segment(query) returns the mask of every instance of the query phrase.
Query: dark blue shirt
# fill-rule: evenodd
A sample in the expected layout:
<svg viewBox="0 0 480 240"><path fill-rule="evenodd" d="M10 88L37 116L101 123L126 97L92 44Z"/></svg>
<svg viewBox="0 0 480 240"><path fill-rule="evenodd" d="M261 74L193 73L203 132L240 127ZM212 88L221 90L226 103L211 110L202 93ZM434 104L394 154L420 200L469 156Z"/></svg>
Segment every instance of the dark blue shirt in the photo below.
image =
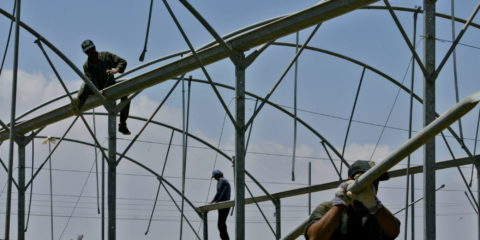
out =
<svg viewBox="0 0 480 240"><path fill-rule="evenodd" d="M228 181L224 178L222 177L218 179L217 186L217 192L212 202L218 202L230 200L230 185Z"/></svg>

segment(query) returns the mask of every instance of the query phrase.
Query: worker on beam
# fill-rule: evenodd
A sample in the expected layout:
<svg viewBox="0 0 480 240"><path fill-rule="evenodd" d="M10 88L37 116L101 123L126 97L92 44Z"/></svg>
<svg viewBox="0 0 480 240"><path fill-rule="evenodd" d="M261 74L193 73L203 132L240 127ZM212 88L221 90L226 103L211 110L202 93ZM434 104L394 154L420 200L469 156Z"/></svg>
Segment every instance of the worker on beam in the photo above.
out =
<svg viewBox="0 0 480 240"><path fill-rule="evenodd" d="M305 238L308 240L322 240L355 239L384 240L394 239L400 234L400 222L381 202L376 196L378 189L379 181L389 180L388 172L382 175L370 185L358 193L353 193L347 190L348 185L352 183L362 174L374 166L374 162L370 161L357 160L350 167L348 171L349 180L340 184L336 191L332 201L325 202L320 204L311 215L305 231Z"/></svg>
<svg viewBox="0 0 480 240"><path fill-rule="evenodd" d="M223 177L223 172L217 169L212 172L212 176L217 182L217 190L216 194L213 199L209 204L230 200L230 193L231 191L229 182ZM220 235L221 240L229 240L229 236L227 230L226 220L229 214L230 208L226 208L224 209L218 209L218 220L217 225Z"/></svg>
<svg viewBox="0 0 480 240"><path fill-rule="evenodd" d="M89 57L83 65L84 73L91 82L100 90L115 84L114 74L119 73L123 73L125 70L127 65L127 61L109 52L97 52L94 43L90 40L84 40L81 45L83 52ZM118 129L122 134L127 135L131 134L127 126L126 121L129 115L130 103L127 103L120 113L120 121ZM78 94L78 99L76 99L76 106L79 110L84 104L89 95L94 93L83 83ZM120 101L128 101L127 97L123 97Z"/></svg>

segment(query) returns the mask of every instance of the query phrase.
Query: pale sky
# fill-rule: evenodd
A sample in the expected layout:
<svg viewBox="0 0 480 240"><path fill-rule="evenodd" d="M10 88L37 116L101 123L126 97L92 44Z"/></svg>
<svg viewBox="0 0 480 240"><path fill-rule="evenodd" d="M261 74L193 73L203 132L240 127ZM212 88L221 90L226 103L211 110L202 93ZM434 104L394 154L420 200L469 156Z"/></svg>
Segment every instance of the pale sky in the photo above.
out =
<svg viewBox="0 0 480 240"><path fill-rule="evenodd" d="M80 69L86 58L79 46L84 39L93 39L99 51L110 51L128 60L127 70L143 64L137 60L143 48L150 1L107 0L61 1L50 0L36 1L22 1L21 20L50 41ZM312 163L312 185L338 180L318 137L303 126L298 124L295 173L297 181L291 182L293 142L293 119L267 104L254 121L246 158L246 168L271 194L308 185L308 162ZM341 153L349 119L363 67L332 55L306 50L299 59L298 76L298 116L324 137ZM334 52L362 62L410 88L411 81L410 52L388 12L383 10L358 10L324 23L310 42L310 46ZM377 73L366 70L345 150L345 158L351 162L357 159L372 159L379 162L408 138L409 95ZM100 216L97 212L97 194L93 148L72 142L63 142L52 156L54 239L70 239L84 233L84 239L101 239ZM157 188L158 182L152 174L124 159L118 167L117 199L117 239L178 239L180 234L180 214L162 187L149 234L145 235ZM189 1L222 36L231 32L268 19L302 10L319 2L311 0L211 1ZM20 37L20 57L17 100L17 116L64 93L53 72L29 33L22 29ZM437 192L437 239L472 239L477 236L477 216L463 193L466 189L456 168L437 172L437 185L446 184L445 188ZM189 132L230 155L234 155L234 129L228 119L224 122L224 111L209 85L192 83ZM198 207L213 199L216 184L209 179L212 169L222 169L233 187L233 171L230 162L196 140L188 139L186 196ZM246 91L265 97L293 57L296 49L282 46L270 46L247 70ZM188 48L161 1L154 1L148 49L144 63ZM470 26L457 49L458 92L460 100L480 89L478 61L480 56L479 29ZM48 163L35 180L27 239L51 239L50 224L50 191L49 168ZM160 173L164 163L171 129L151 124L126 155ZM174 81L167 81L144 91L132 101L131 115L148 119L173 85ZM308 216L307 196L282 199L282 236L291 231ZM214 40L178 1L169 1L193 45L199 47ZM437 80L437 112L442 113L455 104L455 88L451 58ZM5 65L0 76L0 120L9 123L10 115L13 46L11 41ZM405 206L405 178L397 178L381 184L379 197L393 213ZM180 128L182 124L182 93L180 84L153 120ZM255 205L249 204L246 208L246 239L275 239ZM176 132L166 166L165 178L181 190L182 137ZM293 113L293 68L271 97L271 101ZM235 83L234 67L228 59L208 66L207 70L214 81L231 86ZM437 18L437 65L451 44L451 23L449 19ZM70 91L78 89L81 79L51 51L47 51ZM478 107L462 119L465 142L473 153ZM477 2L465 0L455 2L455 15L464 20L470 16ZM39 135L60 137L74 119L70 118L48 127ZM2 169L0 176L0 227L5 225L6 173ZM67 137L88 142L92 140L83 124L78 121ZM106 117L96 116L97 138L103 146L107 145ZM48 147L35 139L34 168L38 167L48 154ZM415 239L423 238L423 206L421 201L416 208ZM3 57L10 21L2 16L0 20L0 51ZM413 34L413 13L396 12L409 37ZM423 15L418 15L416 36L417 52L423 57ZM442 139L437 137L437 162L452 159ZM422 125L422 106L415 101L413 112L413 130L418 131ZM219 239L216 223L217 213L212 211L209 215L209 239ZM331 190L312 194L312 206L333 198ZM200 218L185 204L186 214L201 237ZM267 202L259 204L274 228L275 221L273 204ZM14 193L11 223L12 240L17 237L16 216L17 197ZM423 82L420 70L415 67L415 93L422 98ZM391 5L413 8L424 3L418 0L392 1ZM220 89L223 98L233 112L234 91ZM450 1L437 1L437 12L451 14ZM118 152L122 152L134 135L126 137L118 134ZM416 175L415 198L423 196L422 175ZM467 156L450 136L449 141L456 158ZM8 141L0 145L0 158L6 163L8 159ZM144 124L140 121L129 120L130 131L135 135ZM246 114L248 120L256 106L253 97L248 97ZM27 181L32 167L31 144L27 148ZM193 232L184 221L183 239L195 239ZM413 165L422 164L422 149L412 155ZM14 0L0 2L0 9L11 12ZM255 196L264 194L247 177L247 183ZM198 70L185 75L205 81L205 75ZM300 43L304 42L314 28L299 32ZM229 235L234 237L234 215L228 218ZM125 77L129 78L164 65L160 63ZM67 103L65 99L26 118ZM404 216L401 212L398 217L402 223L400 239L404 238ZM277 41L295 43L295 34ZM471 166L461 168L469 181ZM457 34L464 25L458 22L455 26ZM396 167L406 167L405 160ZM477 194L475 178L472 189ZM97 108L96 112L105 112L104 108ZM458 123L452 126L458 133ZM180 198L173 194L178 204Z"/></svg>

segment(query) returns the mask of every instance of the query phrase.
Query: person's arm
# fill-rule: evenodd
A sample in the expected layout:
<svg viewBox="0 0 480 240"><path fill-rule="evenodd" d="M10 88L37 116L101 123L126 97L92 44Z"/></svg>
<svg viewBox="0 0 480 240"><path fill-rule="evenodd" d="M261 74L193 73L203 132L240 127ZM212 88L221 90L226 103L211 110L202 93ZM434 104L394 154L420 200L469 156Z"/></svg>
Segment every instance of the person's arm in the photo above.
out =
<svg viewBox="0 0 480 240"><path fill-rule="evenodd" d="M335 205L319 220L315 222L309 226L307 232L308 240L327 240L331 238L340 221L343 212L346 205Z"/></svg>
<svg viewBox="0 0 480 240"><path fill-rule="evenodd" d="M332 207L330 208L323 204L318 207L314 211L311 216L311 221L315 221L306 228L305 236L307 240L311 240L330 239L335 231L339 224L345 208L351 201L347 195L347 186L354 181L348 180L350 181L342 182L336 190L334 197L331 202Z"/></svg>
<svg viewBox="0 0 480 240"><path fill-rule="evenodd" d="M219 184L219 186L217 190L216 194L211 202L213 203L218 202L222 195L225 190L225 183L222 181L220 181Z"/></svg>
<svg viewBox="0 0 480 240"><path fill-rule="evenodd" d="M390 238L394 238L398 236L400 231L399 223L395 217L391 214L389 210L385 208L380 200L376 197L375 188L372 184L371 186L367 186L359 192L357 193L348 192L347 194L351 199L356 200L360 202L368 209L369 213L375 217L379 225L382 229L385 235Z"/></svg>
<svg viewBox="0 0 480 240"><path fill-rule="evenodd" d="M115 55L116 54L109 53L109 55L108 56L114 68L107 70L107 73L112 74L119 73L123 73L125 70L127 65L127 61Z"/></svg>
<svg viewBox="0 0 480 240"><path fill-rule="evenodd" d="M395 238L399 235L400 231L400 227L398 221L388 209L384 207L381 207L374 215L377 221L377 222L382 229L386 236L390 238Z"/></svg>

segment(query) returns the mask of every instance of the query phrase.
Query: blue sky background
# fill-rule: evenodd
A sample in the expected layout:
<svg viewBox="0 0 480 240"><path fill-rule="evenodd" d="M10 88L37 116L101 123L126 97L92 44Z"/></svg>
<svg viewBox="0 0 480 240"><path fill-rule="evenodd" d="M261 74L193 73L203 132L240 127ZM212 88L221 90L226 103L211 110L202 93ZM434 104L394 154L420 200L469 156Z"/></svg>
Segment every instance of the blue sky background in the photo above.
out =
<svg viewBox="0 0 480 240"><path fill-rule="evenodd" d="M84 39L92 39L99 50L111 51L129 61L127 70L141 64L138 59L143 47L150 1L103 1L45 1L22 1L21 19L55 45L80 69L86 58L79 46ZM290 180L293 142L293 119L267 105L255 119L245 166L271 193L306 186L308 181L308 163L312 161L312 184L318 184L338 179L317 137L299 124L297 141L296 182ZM299 59L298 78L298 116L314 128L341 152L362 66L325 54L306 50ZM310 42L311 46L335 52L363 62L410 87L411 54L388 12L383 10L358 10L324 23ZM346 160L369 159L379 161L407 139L409 95L376 73L366 70L345 153ZM93 149L73 143L62 143L53 157L54 239L69 239L84 233L86 239L100 239L100 216L96 211L96 187ZM144 235L158 183L154 177L130 162L123 160L118 169L118 239L174 239L179 237L180 214L162 188L149 235ZM221 36L264 20L301 10L318 3L310 0L218 1L190 1ZM437 195L437 239L472 239L477 235L476 216L464 194L465 188L456 168L437 172L437 185L447 184ZM22 30L21 34L19 86L17 115L64 93L30 34ZM191 96L190 132L234 156L234 129L228 119L224 125L224 111L209 85L193 83ZM186 195L198 206L213 198L215 183L208 179L213 168L223 169L233 187L233 171L229 162L197 141L189 140ZM247 69L246 90L260 96L268 93L294 55L295 48L271 46ZM152 21L146 62L188 48L160 0L154 1ZM478 90L479 29L470 27L462 39L457 49L457 62L460 100ZM150 125L127 155L161 173L171 131L162 127ZM27 239L51 239L48 166L35 181L32 210ZM146 90L132 102L131 114L148 118L175 82L168 81ZM294 228L308 215L306 195L282 200L282 236ZM213 40L206 30L176 1L169 1L194 46L198 48ZM437 80L437 112L441 114L455 103L453 68L450 58ZM393 213L403 207L405 199L405 178L398 178L381 185L379 197ZM0 119L6 123L10 118L12 50L11 44L5 66L0 76ZM182 110L181 88L177 89L154 119L181 128ZM255 206L246 207L246 239L274 239ZM177 132L166 167L166 178L181 189L181 137ZM269 100L293 111L293 68ZM206 66L214 81L233 86L235 81L234 68L229 59ZM48 49L49 54L70 90L76 90L81 82L79 77ZM462 118L466 145L473 151L478 108ZM468 0L455 3L456 16L466 20L478 2ZM45 128L41 135L61 136L72 120L68 119ZM437 38L451 40L451 22L437 17ZM78 122L68 137L92 142L82 123ZM408 35L412 36L413 14L396 11ZM9 20L3 17L0 21L0 48L3 52L7 40ZM102 144L106 144L106 117L97 117L97 137ZM423 15L418 15L417 52L423 57ZM437 138L437 161L452 159L441 138ZM36 140L35 167L44 160L49 149ZM422 106L415 102L413 130L422 129ZM422 204L416 206L416 239L422 239ZM216 227L216 212L209 213L209 239L218 239ZM313 193L312 206L332 198L333 191ZM415 94L422 96L423 83L420 69L415 67ZM437 41L437 65L450 46L449 42ZM423 1L390 1L393 6L413 7L423 5ZM262 209L274 225L274 208L272 203L261 203ZM450 13L450 1L437 1L437 12ZM186 207L186 214L198 230L200 221L191 208ZM466 155L452 138L448 138L457 158ZM416 199L423 195L422 176L416 176ZM228 105L234 97L234 91L219 89ZM422 163L422 149L412 154L412 161L416 166ZM134 135L142 127L142 122L130 120L129 125ZM8 143L0 146L0 158L5 161L8 157ZM2 1L0 7L11 13L14 1ZM184 224L183 239L194 239L193 232ZM247 117L251 116L256 102L249 99L247 103ZM300 43L304 42L313 29L300 31ZM228 219L230 236L234 235L234 215ZM161 63L125 77L129 78L163 65ZM196 79L206 79L199 70L187 74ZM254 196L264 194L247 179ZM128 143L129 137L118 141L120 152ZM295 34L277 41L295 43ZM0 206L5 206L5 188L0 195ZM4 226L4 208L0 208L0 226ZM64 100L45 108L52 109L68 102ZM5 184L7 174L0 174L0 187ZM396 215L402 222L402 232L399 239L403 239L404 216ZM470 166L461 168L470 179ZM12 224L12 238L16 237L16 224ZM464 24L456 23L457 34ZM397 166L405 168L405 160ZM233 112L234 102L228 106Z"/></svg>

